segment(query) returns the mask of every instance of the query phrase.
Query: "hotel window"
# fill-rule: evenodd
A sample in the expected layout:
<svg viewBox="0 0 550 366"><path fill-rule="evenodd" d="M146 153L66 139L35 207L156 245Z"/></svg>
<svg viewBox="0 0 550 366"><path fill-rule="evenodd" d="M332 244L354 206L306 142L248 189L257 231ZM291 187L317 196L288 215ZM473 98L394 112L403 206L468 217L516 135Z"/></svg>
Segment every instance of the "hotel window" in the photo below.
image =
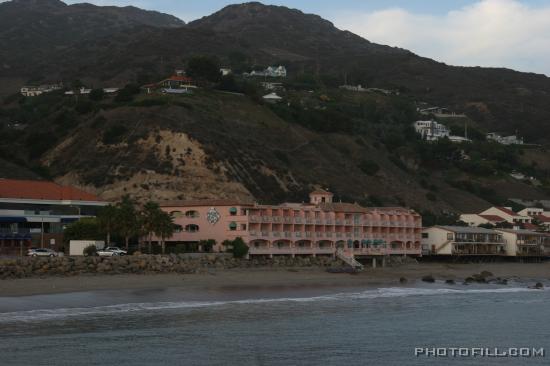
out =
<svg viewBox="0 0 550 366"><path fill-rule="evenodd" d="M238 209L234 207L231 207L229 210L230 215L232 216L236 216L238 212Z"/></svg>
<svg viewBox="0 0 550 366"><path fill-rule="evenodd" d="M190 224L185 226L185 231L188 232L192 233L197 232L199 231L199 227L198 225Z"/></svg>
<svg viewBox="0 0 550 366"><path fill-rule="evenodd" d="M198 212L193 210L192 210L185 212L185 216L188 218L198 218L200 216Z"/></svg>
<svg viewBox="0 0 550 366"><path fill-rule="evenodd" d="M241 224L241 230L246 231L247 229L247 225L245 224Z"/></svg>
<svg viewBox="0 0 550 366"><path fill-rule="evenodd" d="M453 233L447 233L447 240L453 240L454 236L453 237Z"/></svg>
<svg viewBox="0 0 550 366"><path fill-rule="evenodd" d="M422 238L426 239L429 238L429 233L422 233Z"/></svg>
<svg viewBox="0 0 550 366"><path fill-rule="evenodd" d="M179 218L183 216L183 213L180 211L173 211L169 213L172 218Z"/></svg>
<svg viewBox="0 0 550 366"><path fill-rule="evenodd" d="M237 223L233 222L232 221L229 225L229 229L232 231L236 231L238 226L237 227Z"/></svg>

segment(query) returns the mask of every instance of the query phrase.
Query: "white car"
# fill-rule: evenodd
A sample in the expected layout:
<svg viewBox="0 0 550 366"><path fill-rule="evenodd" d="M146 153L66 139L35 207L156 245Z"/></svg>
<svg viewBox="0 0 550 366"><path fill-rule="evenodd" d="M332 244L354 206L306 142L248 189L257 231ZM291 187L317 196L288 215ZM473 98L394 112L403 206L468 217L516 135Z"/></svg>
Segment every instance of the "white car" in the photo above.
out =
<svg viewBox="0 0 550 366"><path fill-rule="evenodd" d="M121 249L117 247L107 247L107 248L97 251L97 255L103 257L122 256L127 255L127 251Z"/></svg>
<svg viewBox="0 0 550 366"><path fill-rule="evenodd" d="M43 248L36 248L34 249L29 249L27 253L27 256L36 257L57 257L58 253L51 249Z"/></svg>

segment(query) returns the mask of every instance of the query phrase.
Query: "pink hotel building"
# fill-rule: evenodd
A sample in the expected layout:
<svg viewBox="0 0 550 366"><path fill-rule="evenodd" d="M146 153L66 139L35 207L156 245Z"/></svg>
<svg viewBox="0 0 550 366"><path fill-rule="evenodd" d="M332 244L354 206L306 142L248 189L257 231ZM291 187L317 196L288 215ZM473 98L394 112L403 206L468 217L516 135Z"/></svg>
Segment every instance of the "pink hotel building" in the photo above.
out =
<svg viewBox="0 0 550 366"><path fill-rule="evenodd" d="M174 202L161 205L162 209L171 214L176 224L182 228L167 240L167 245L196 243L202 240L214 239L217 243L213 251L223 251L222 242L240 237L249 245L249 256L300 255L314 256L319 255L335 255L339 250L348 255L359 256L406 255L421 256L421 237L422 225L421 216L412 210L401 208L366 208L356 204L333 202L333 194L322 189L310 193L310 203L285 203L278 205L269 205L249 204L227 200L207 200Z"/></svg>

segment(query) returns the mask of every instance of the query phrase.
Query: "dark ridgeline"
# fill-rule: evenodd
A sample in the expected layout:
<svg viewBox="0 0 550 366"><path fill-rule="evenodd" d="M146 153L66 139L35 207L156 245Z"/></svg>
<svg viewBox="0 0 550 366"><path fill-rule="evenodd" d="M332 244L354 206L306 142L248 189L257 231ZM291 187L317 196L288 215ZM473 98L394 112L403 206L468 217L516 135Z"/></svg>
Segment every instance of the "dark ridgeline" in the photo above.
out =
<svg viewBox="0 0 550 366"><path fill-rule="evenodd" d="M87 4L68 5L56 0L18 0L0 4L0 94L14 94L18 89L3 80L16 78L31 83L84 80L90 85L121 86L129 82L143 84L163 79L193 55L212 55L237 72L274 65L286 65L291 80L313 76L324 87L333 88L344 83L345 76L349 83L402 91L408 101L416 100L466 113L481 129L512 134L518 129L528 142L547 143L550 135L550 80L546 76L505 69L449 66L404 50L373 43L349 32L340 30L322 18L284 7L249 3L229 6L211 15L187 24L172 16L130 7L100 7ZM441 210L461 209L474 210L487 207L490 196L476 184L468 186L468 176L444 177L436 168L423 166L409 157L410 150L399 151L399 140L414 141L414 134L392 140L381 127L386 121L383 117L356 137L353 129L343 129L346 124L353 125L358 115L318 113L327 124L320 129L309 128L307 119L298 114L299 123L285 123L290 120L245 98L225 103L219 95L210 93L182 103L146 108L108 103L99 116L86 110L93 107L84 105L75 113L64 113L63 106L1 147L10 154L0 156L23 167L43 166L43 156L74 134L73 138L48 165L49 174L57 177L72 173L87 184L103 187L116 181L128 179L141 171L152 170L168 175L185 174L172 167L176 162L161 163L155 153L132 143L128 148L101 148L95 143L107 133L114 131L136 140L158 129L186 133L200 143L208 155L208 168L216 172L215 164L222 162L228 169L226 176L229 181L242 184L255 198L263 201L302 200L313 183L333 188L341 199L368 204L405 204ZM391 107L394 101L386 98L379 114L412 123L416 115L394 113L408 110ZM533 187L507 183L497 187L505 198L535 191ZM435 191L436 185L440 192L426 200L426 190ZM480 182L491 189L493 182ZM147 189L138 185L131 190ZM134 123L145 118L147 123Z"/></svg>

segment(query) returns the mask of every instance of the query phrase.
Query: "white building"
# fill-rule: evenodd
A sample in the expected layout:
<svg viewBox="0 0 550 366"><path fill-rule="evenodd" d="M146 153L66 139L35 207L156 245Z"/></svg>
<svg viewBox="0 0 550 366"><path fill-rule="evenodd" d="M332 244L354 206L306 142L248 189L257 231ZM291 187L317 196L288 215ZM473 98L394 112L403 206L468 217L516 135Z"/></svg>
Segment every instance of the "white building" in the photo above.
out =
<svg viewBox="0 0 550 366"><path fill-rule="evenodd" d="M350 91L363 92L365 92L369 89L363 87L360 84L356 86L354 85L342 85L338 87L341 89L342 89Z"/></svg>
<svg viewBox="0 0 550 366"><path fill-rule="evenodd" d="M222 76L226 76L232 73L232 70L229 68L220 68L220 74L221 72Z"/></svg>
<svg viewBox="0 0 550 366"><path fill-rule="evenodd" d="M480 215L492 215L499 216L506 220L509 224L524 224L533 222L530 216L520 214L515 212L509 207L492 207L480 213Z"/></svg>
<svg viewBox="0 0 550 366"><path fill-rule="evenodd" d="M51 92L53 91L62 89L64 87L60 84L52 84L52 85L30 86L23 86L20 91L23 96L27 97L31 97L38 96L42 94Z"/></svg>
<svg viewBox="0 0 550 366"><path fill-rule="evenodd" d="M546 233L544 233L527 230L497 229L494 230L502 234L502 236L506 242L506 253L508 256L521 257L531 257L550 256L550 236Z"/></svg>
<svg viewBox="0 0 550 366"><path fill-rule="evenodd" d="M270 103L276 103L280 102L283 98L279 96L275 93L271 93L264 96L263 95L263 100Z"/></svg>
<svg viewBox="0 0 550 366"><path fill-rule="evenodd" d="M494 255L506 255L506 244L501 233L488 229L476 227L446 226L436 226L423 229L421 242L424 254L433 255L459 256Z"/></svg>
<svg viewBox="0 0 550 366"><path fill-rule="evenodd" d="M269 66L268 68L262 71L253 71L249 74L245 74L245 75L254 76L273 77L277 77L286 78L287 76L287 71L285 67L286 66Z"/></svg>
<svg viewBox="0 0 550 366"><path fill-rule="evenodd" d="M488 224L495 226L502 223L507 222L507 220L497 215L493 215L471 214L461 214L459 220L461 221L469 225L469 226L476 227L481 225Z"/></svg>
<svg viewBox="0 0 550 366"><path fill-rule="evenodd" d="M515 135L506 136L502 136L498 134L493 132L494 133L488 133L486 136L487 140L496 142L500 144L507 145L514 145L512 144L523 145L524 143L523 138L521 138Z"/></svg>
<svg viewBox="0 0 550 366"><path fill-rule="evenodd" d="M450 137L450 130L444 125L432 120L428 121L415 121L414 126L416 132L421 135L422 139L429 141L435 141L445 137Z"/></svg>

